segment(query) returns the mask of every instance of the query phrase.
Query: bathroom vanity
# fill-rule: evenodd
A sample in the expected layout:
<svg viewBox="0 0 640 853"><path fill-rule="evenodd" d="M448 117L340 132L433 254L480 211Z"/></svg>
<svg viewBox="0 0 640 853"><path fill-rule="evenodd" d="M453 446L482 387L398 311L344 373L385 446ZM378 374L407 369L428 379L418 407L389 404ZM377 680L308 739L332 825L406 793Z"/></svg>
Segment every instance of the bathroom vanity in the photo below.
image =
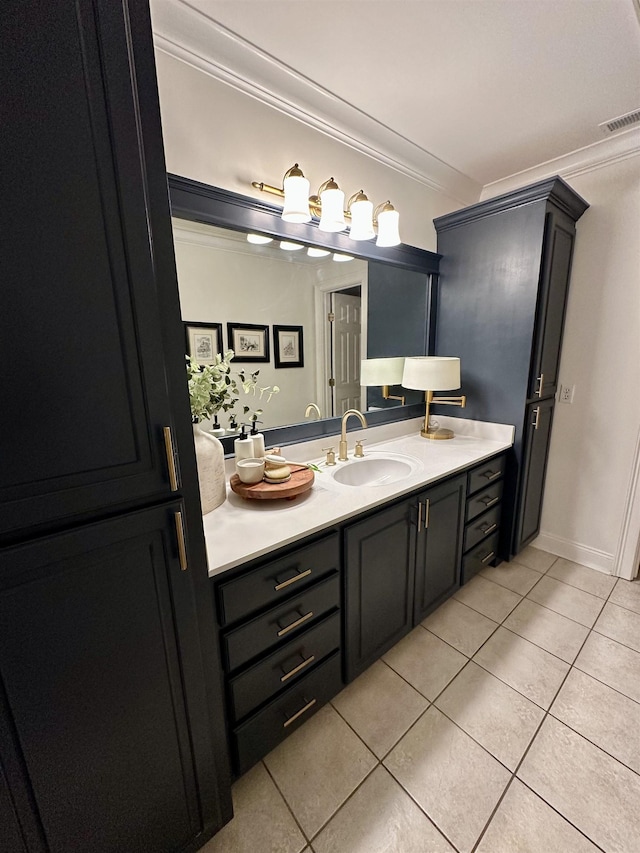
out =
<svg viewBox="0 0 640 853"><path fill-rule="evenodd" d="M364 459L353 458L353 443L364 431L350 437L349 461L321 469L311 492L294 501L250 502L230 493L226 503L203 518L224 671L228 734L235 774L240 776L382 655L475 573L496 560L505 454L512 442L512 427L456 420L457 434L451 441L428 442L418 436L418 420L369 430ZM319 441L283 450L294 461L318 461Z"/></svg>

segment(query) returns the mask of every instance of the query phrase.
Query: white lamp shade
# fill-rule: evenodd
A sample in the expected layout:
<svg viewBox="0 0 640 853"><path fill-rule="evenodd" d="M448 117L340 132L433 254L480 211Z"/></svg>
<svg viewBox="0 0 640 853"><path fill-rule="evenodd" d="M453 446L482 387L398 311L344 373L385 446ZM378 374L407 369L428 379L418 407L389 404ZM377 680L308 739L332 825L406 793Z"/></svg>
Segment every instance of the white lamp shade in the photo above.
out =
<svg viewBox="0 0 640 853"><path fill-rule="evenodd" d="M309 197L310 183L304 176L290 176L285 178L283 183L284 191L284 206L281 217L284 221L296 223L304 223L311 220L311 216L309 208Z"/></svg>
<svg viewBox="0 0 640 853"><path fill-rule="evenodd" d="M373 203L367 200L353 202L350 207L351 217L351 223L349 235L352 239L357 241L374 239L375 233L373 226Z"/></svg>
<svg viewBox="0 0 640 853"><path fill-rule="evenodd" d="M385 210L378 213L378 236L376 242L376 246L387 247L398 246L401 242L399 232L399 213L395 210Z"/></svg>
<svg viewBox="0 0 640 853"><path fill-rule="evenodd" d="M405 359L402 357L391 357L387 358L380 358L361 360L360 382L361 386L373 386L396 385L401 384L403 376L403 371Z"/></svg>
<svg viewBox="0 0 640 853"><path fill-rule="evenodd" d="M288 241L280 241L280 249L287 251L298 251L303 249L305 247L301 244L299 244Z"/></svg>
<svg viewBox="0 0 640 853"><path fill-rule="evenodd" d="M453 357L430 357L409 357L405 358L402 386L409 389L437 391L457 389L460 387L460 359Z"/></svg>
<svg viewBox="0 0 640 853"><path fill-rule="evenodd" d="M318 226L319 230L327 232L338 232L344 230L346 226L344 215L344 192L339 189L325 189L321 194L321 218Z"/></svg>
<svg viewBox="0 0 640 853"><path fill-rule="evenodd" d="M313 247L308 247L307 252L307 256L317 258L325 257L332 253L330 251Z"/></svg>

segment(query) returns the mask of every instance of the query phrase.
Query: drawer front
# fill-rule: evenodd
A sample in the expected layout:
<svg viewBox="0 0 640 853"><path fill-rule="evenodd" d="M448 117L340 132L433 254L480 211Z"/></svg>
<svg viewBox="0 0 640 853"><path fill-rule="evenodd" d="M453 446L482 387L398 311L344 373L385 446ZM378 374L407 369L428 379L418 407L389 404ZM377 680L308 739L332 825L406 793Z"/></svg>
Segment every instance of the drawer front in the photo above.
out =
<svg viewBox="0 0 640 853"><path fill-rule="evenodd" d="M329 578L317 584L285 602L226 634L222 639L226 654L228 671L236 669L260 654L278 644L283 644L310 627L312 623L339 606L340 594L339 575L337 572Z"/></svg>
<svg viewBox="0 0 640 853"><path fill-rule="evenodd" d="M335 532L320 540L267 563L252 571L219 586L218 595L221 625L225 625L236 621L258 610L274 605L339 568L339 534Z"/></svg>
<svg viewBox="0 0 640 853"><path fill-rule="evenodd" d="M336 612L315 626L239 676L229 681L232 710L235 720L240 720L278 692L298 682L303 678L328 655L340 647L340 611Z"/></svg>
<svg viewBox="0 0 640 853"><path fill-rule="evenodd" d="M497 557L498 550L499 532L497 531L481 542L466 554L463 559L462 582L464 584L485 567L490 566Z"/></svg>
<svg viewBox="0 0 640 853"><path fill-rule="evenodd" d="M463 548L465 552L472 548L486 536L498 529L500 519L501 507L500 504L498 504L465 526L464 543Z"/></svg>
<svg viewBox="0 0 640 853"><path fill-rule="evenodd" d="M476 467L469 473L468 480L468 488L467 493L472 494L499 479L503 476L505 465L505 456L503 455L486 462Z"/></svg>
<svg viewBox="0 0 640 853"><path fill-rule="evenodd" d="M499 504L502 496L503 488L503 481L500 479L471 497L467 499L466 512L466 522L470 521L488 509Z"/></svg>
<svg viewBox="0 0 640 853"><path fill-rule="evenodd" d="M242 774L309 718L343 688L340 655L336 652L322 664L302 679L295 685L236 729L234 735L236 758L236 771L238 775ZM309 772L313 772L313 768L309 768Z"/></svg>

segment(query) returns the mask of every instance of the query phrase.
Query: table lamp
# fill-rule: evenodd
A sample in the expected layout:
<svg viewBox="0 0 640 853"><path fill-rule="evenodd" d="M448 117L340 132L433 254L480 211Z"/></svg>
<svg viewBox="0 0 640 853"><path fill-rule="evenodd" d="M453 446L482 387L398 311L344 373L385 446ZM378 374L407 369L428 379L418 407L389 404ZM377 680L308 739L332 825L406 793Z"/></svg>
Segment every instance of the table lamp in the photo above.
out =
<svg viewBox="0 0 640 853"><path fill-rule="evenodd" d="M400 385L402 382L405 359L401 357L391 357L387 358L378 358L361 360L360 381L360 386L381 386L383 399L399 400L404 406L406 397L390 395L389 390L390 385Z"/></svg>
<svg viewBox="0 0 640 853"><path fill-rule="evenodd" d="M423 357L407 357L405 361L402 382L404 388L425 391L425 398L426 408L424 426L420 433L422 437L430 439L448 439L453 438L454 434L452 430L429 424L429 409L432 402L436 404L466 406L466 396L433 398L433 391L457 389L460 387L460 359L453 357L443 357L425 356Z"/></svg>

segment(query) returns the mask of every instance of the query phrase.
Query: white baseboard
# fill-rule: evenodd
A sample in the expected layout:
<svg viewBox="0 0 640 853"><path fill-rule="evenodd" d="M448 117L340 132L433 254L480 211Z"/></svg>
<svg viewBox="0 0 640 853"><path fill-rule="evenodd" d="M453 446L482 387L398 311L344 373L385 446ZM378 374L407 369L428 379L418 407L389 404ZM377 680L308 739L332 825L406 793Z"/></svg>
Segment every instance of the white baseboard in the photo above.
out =
<svg viewBox="0 0 640 853"><path fill-rule="evenodd" d="M610 575L614 575L614 555L572 541L565 538L542 532L531 544L535 547L555 555Z"/></svg>

